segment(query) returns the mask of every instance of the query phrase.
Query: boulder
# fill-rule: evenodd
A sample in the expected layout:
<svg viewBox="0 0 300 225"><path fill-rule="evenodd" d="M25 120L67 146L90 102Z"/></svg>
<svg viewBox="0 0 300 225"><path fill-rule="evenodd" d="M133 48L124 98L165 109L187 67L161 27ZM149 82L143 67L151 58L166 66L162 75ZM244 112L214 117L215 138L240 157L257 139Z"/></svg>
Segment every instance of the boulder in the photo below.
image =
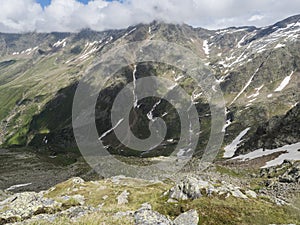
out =
<svg viewBox="0 0 300 225"><path fill-rule="evenodd" d="M245 193L247 194L245 195L251 198L257 198L257 196L256 192L255 192L251 190L247 190Z"/></svg>
<svg viewBox="0 0 300 225"><path fill-rule="evenodd" d="M165 216L160 214L160 213L147 209L141 208L141 209L137 211L134 213L134 217L135 225L173 225L173 222L170 220Z"/></svg>
<svg viewBox="0 0 300 225"><path fill-rule="evenodd" d="M202 195L201 190L203 189L207 190L211 185L209 182L199 179L192 177L187 177L170 190L169 197L172 199L180 200L195 199L200 198Z"/></svg>
<svg viewBox="0 0 300 225"><path fill-rule="evenodd" d="M190 210L180 215L173 221L174 225L197 225L199 221L199 216L196 210Z"/></svg>
<svg viewBox="0 0 300 225"><path fill-rule="evenodd" d="M232 196L238 198L246 199L249 198L238 189L236 189L231 191Z"/></svg>
<svg viewBox="0 0 300 225"><path fill-rule="evenodd" d="M71 178L74 185L75 184L83 184L85 182L82 178L78 177L73 177L75 178Z"/></svg>
<svg viewBox="0 0 300 225"><path fill-rule="evenodd" d="M120 205L127 204L128 202L129 192L126 190L124 191L117 197L118 205Z"/></svg>

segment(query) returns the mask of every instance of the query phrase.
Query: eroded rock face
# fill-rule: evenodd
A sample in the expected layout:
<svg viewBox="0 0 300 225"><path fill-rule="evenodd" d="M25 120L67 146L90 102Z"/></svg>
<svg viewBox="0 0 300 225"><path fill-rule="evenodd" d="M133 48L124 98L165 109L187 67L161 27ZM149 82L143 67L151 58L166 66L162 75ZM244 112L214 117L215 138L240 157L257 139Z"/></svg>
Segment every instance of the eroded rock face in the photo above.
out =
<svg viewBox="0 0 300 225"><path fill-rule="evenodd" d="M300 104L298 104L291 109L283 116L274 116L268 121L264 123L260 124L260 125L252 136L248 139L237 149L236 154L237 155L248 153L252 150L262 148L273 149L294 143L300 142L300 128L299 130L300 122Z"/></svg>

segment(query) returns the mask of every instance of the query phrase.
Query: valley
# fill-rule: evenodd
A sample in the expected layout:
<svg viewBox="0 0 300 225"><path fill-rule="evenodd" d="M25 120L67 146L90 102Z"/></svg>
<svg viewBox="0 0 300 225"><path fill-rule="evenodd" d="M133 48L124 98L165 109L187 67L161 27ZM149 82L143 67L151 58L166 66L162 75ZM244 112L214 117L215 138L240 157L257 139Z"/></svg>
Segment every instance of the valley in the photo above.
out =
<svg viewBox="0 0 300 225"><path fill-rule="evenodd" d="M152 219L154 224L188 225L197 224L298 224L300 204L300 107L299 103L300 71L300 14L265 27L234 27L218 30L210 30L192 27L186 24L171 24L155 21L149 24L140 24L124 29L98 32L88 29L75 33L40 33L0 34L0 224L132 224L143 225L147 219ZM135 57L147 52L126 50L126 66L112 73L118 63L111 59L111 74L98 73L102 60L109 60L113 52L133 43L140 43L150 53L156 47L150 43L170 43L159 51L160 61L134 62ZM191 52L200 61L196 68L200 75L214 78L212 85L205 89L207 80L203 79L202 87L189 73L189 68L179 67L183 62L193 61L175 54L171 42ZM112 120L112 113L126 111L128 104L113 106L118 93L131 85L121 99L132 99L132 108L128 114L129 126L121 141L116 131L128 121L125 116ZM162 118L167 128L161 143L140 149L129 146L134 136L143 142L162 126L157 118ZM152 171L150 180L143 177L130 177L131 172L115 166L103 167L115 161L138 168L146 174L149 166L168 165L165 173ZM77 106L87 119L76 123L80 115L74 114L74 100L83 79L87 93ZM139 100L140 93L163 94L166 98L173 99L175 103L153 96ZM187 155L192 158L170 177L165 175L183 161ZM93 119L97 134L96 143L91 137L89 117ZM92 155L100 142L106 151L104 155ZM78 144L83 140L90 151L86 158ZM164 63L167 54L172 56L178 67ZM222 97L211 104L210 93L222 93ZM139 90L139 80L155 77ZM95 97L96 101L93 110L89 104L89 97ZM217 140L207 153L206 146L210 146L210 137ZM81 138L75 130L80 128L86 131ZM182 126L181 115L191 120ZM212 120L217 111L221 113L218 121ZM179 88L189 95L174 94ZM197 118L190 115L192 107L198 114ZM99 162L91 166L87 157ZM179 143L185 146L173 153ZM168 81L163 88L159 80ZM200 159L204 157L209 158L208 163ZM188 105L177 100L187 100ZM219 124L219 130L211 127ZM91 74L93 79L85 79ZM177 108L185 112L179 114ZM195 129L198 122L200 130Z"/></svg>

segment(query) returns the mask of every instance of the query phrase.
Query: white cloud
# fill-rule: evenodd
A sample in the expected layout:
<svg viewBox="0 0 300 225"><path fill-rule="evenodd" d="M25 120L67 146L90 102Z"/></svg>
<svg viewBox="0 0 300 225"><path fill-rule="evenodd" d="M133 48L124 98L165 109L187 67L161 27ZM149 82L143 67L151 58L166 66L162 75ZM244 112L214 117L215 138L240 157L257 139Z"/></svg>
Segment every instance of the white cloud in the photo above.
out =
<svg viewBox="0 0 300 225"><path fill-rule="evenodd" d="M153 21L154 19L169 22L181 23L185 22L194 26L199 26L212 29L233 26L243 26L248 25L263 26L271 24L292 15L299 13L300 5L300 0L287 0L283 1L279 0L246 0L242 1L238 0L146 0L125 0L121 3L117 1L109 2L102 0L94 0L85 5L74 0L52 0L51 4L44 9L33 0L0 0L1 9L0 20L0 32L22 32L35 30L40 32L59 31L76 31L88 27L95 30L122 28L142 22L144 23Z"/></svg>
<svg viewBox="0 0 300 225"><path fill-rule="evenodd" d="M255 15L251 16L248 20L250 22L261 20L265 17L261 15Z"/></svg>

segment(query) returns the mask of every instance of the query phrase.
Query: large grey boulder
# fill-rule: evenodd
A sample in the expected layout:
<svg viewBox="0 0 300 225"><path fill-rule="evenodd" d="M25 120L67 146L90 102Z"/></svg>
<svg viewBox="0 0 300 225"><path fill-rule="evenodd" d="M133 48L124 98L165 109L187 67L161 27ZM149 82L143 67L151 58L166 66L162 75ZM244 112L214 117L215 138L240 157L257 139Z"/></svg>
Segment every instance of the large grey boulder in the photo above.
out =
<svg viewBox="0 0 300 225"><path fill-rule="evenodd" d="M135 225L173 225L173 222L170 220L165 216L155 211L153 211L149 209L141 208L140 210L136 211L134 215Z"/></svg>
<svg viewBox="0 0 300 225"><path fill-rule="evenodd" d="M187 177L180 182L174 187L170 190L169 197L172 199L180 200L195 199L200 198L202 195L201 190L205 189L206 190L212 186L209 182L199 179L192 177Z"/></svg>
<svg viewBox="0 0 300 225"><path fill-rule="evenodd" d="M199 216L196 210L190 210L180 215L173 221L174 225L197 225L199 221Z"/></svg>
<svg viewBox="0 0 300 225"><path fill-rule="evenodd" d="M173 221L161 214L146 207L142 207L142 208L135 212L134 215L135 225L197 225L199 221L199 216L196 210L190 210L180 215Z"/></svg>

